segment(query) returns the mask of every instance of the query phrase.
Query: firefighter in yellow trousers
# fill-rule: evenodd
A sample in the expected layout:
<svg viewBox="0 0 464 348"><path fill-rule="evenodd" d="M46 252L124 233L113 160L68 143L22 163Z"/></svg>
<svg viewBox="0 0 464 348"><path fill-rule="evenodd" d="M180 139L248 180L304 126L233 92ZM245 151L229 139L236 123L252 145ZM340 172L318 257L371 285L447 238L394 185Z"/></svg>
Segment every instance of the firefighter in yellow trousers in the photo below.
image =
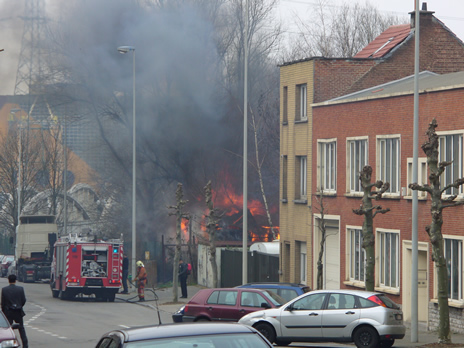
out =
<svg viewBox="0 0 464 348"><path fill-rule="evenodd" d="M147 279L147 275L146 270L143 263L141 261L137 261L136 265L137 267L137 275L135 279L138 289L139 302L145 301L144 294L144 290Z"/></svg>

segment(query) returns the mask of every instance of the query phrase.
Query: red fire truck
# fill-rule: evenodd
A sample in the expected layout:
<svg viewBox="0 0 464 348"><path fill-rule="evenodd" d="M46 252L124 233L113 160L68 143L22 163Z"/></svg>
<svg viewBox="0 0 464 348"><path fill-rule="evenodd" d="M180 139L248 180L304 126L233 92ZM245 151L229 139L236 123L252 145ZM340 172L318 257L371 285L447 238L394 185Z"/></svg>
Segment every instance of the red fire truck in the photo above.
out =
<svg viewBox="0 0 464 348"><path fill-rule="evenodd" d="M105 301L113 302L118 291L121 285L122 276L123 244L122 240L118 239L103 241L87 237L81 237L75 234L64 237L60 237L56 242L54 248L54 255L51 270L51 277L50 284L53 297L63 299L69 299L79 294L88 295L95 295L96 298Z"/></svg>

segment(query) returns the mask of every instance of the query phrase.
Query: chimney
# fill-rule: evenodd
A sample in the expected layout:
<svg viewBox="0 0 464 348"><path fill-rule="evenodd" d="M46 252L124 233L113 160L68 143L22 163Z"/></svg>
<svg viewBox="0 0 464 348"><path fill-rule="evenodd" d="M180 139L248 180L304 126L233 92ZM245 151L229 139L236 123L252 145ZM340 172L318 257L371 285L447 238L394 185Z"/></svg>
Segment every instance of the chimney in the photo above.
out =
<svg viewBox="0 0 464 348"><path fill-rule="evenodd" d="M431 15L436 12L432 11L428 11L426 2L424 2L423 1L421 10L419 11L420 13L421 19L422 19L424 15ZM414 7L414 11L409 12L410 16L410 26L411 28L415 28L415 9ZM415 4L415 1L414 2Z"/></svg>

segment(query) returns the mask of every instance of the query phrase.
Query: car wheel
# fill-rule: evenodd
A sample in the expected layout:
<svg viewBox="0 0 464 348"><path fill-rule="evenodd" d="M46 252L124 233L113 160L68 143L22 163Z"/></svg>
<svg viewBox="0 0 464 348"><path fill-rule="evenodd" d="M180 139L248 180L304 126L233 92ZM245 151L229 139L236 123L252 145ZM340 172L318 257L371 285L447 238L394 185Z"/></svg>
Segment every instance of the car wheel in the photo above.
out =
<svg viewBox="0 0 464 348"><path fill-rule="evenodd" d="M359 348L374 348L379 346L379 337L377 331L373 328L369 326L362 326L355 331L354 336L354 341L355 345Z"/></svg>
<svg viewBox="0 0 464 348"><path fill-rule="evenodd" d="M287 346L293 342L289 341L283 341L276 339L275 342L276 345L279 346Z"/></svg>
<svg viewBox="0 0 464 348"><path fill-rule="evenodd" d="M272 343L274 343L276 340L276 334L274 329L273 326L267 323L259 323L253 326L257 331L258 331L267 339Z"/></svg>
<svg viewBox="0 0 464 348"><path fill-rule="evenodd" d="M391 348L394 344L395 340L393 339L389 340L384 340L380 342L380 347L383 348Z"/></svg>
<svg viewBox="0 0 464 348"><path fill-rule="evenodd" d="M209 319L205 317L202 317L197 319L196 318L195 322L207 322L211 321Z"/></svg>

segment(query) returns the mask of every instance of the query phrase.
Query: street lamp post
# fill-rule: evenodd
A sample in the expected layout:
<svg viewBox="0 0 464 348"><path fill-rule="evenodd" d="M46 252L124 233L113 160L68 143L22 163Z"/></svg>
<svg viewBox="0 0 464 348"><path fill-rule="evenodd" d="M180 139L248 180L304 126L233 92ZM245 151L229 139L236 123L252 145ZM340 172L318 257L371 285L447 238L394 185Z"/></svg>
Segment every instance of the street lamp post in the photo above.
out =
<svg viewBox="0 0 464 348"><path fill-rule="evenodd" d="M135 104L136 106L135 95L135 47L131 46L121 46L116 49L122 54L125 54L132 51L133 57L133 103L132 132L132 198L132 256L131 260L132 264L131 271L132 269L132 276L135 277L136 275L136 111Z"/></svg>

